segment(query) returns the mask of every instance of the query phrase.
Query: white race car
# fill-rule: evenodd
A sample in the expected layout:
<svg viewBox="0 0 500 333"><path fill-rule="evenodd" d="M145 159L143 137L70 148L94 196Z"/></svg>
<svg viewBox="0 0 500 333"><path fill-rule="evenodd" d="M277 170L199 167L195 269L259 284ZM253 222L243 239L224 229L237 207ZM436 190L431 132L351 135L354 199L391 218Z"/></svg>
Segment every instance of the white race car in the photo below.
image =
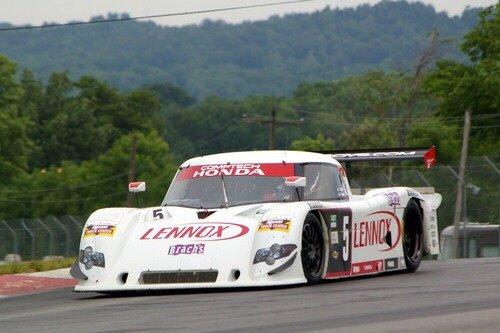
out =
<svg viewBox="0 0 500 333"><path fill-rule="evenodd" d="M436 211L441 201L439 193L423 194L412 188L400 187L374 189L361 196L353 194L344 169L339 162L382 160L423 159L429 168L435 161L435 148L346 152L331 154L290 151L261 151L228 153L192 158L181 165L160 206L147 208L109 208L97 210L88 218L82 234L79 257L71 269L72 276L79 280L76 291L110 292L132 290L269 286L319 282L323 279L331 279L399 270L416 271L424 254L439 254L439 248ZM145 190L145 182L129 183L129 189L134 192Z"/></svg>

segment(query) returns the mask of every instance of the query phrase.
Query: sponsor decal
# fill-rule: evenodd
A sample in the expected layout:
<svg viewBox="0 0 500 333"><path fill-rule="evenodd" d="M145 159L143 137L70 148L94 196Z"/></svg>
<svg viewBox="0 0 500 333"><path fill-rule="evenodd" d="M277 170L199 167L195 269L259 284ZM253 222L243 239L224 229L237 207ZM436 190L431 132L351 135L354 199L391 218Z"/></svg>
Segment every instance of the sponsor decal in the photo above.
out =
<svg viewBox="0 0 500 333"><path fill-rule="evenodd" d="M340 278L343 277L347 277L351 275L351 271L336 271L332 272L327 272L325 276L325 278L330 279Z"/></svg>
<svg viewBox="0 0 500 333"><path fill-rule="evenodd" d="M337 244L339 241L338 235L338 231L333 231L330 233L331 237L331 244Z"/></svg>
<svg viewBox="0 0 500 333"><path fill-rule="evenodd" d="M370 261L352 264L352 274L354 275L361 274L365 274L379 272L383 270L383 260L373 260L375 261Z"/></svg>
<svg viewBox="0 0 500 333"><path fill-rule="evenodd" d="M336 214L332 214L331 216L330 214L330 226L332 229L337 228L337 216Z"/></svg>
<svg viewBox="0 0 500 333"><path fill-rule="evenodd" d="M384 262L385 270L393 270L398 269L398 258L388 258L390 259L385 259L385 264Z"/></svg>
<svg viewBox="0 0 500 333"><path fill-rule="evenodd" d="M262 232L273 231L284 232L289 233L291 224L291 220L287 219L284 220L280 219L277 219L273 220L269 220L260 222L257 232Z"/></svg>
<svg viewBox="0 0 500 333"><path fill-rule="evenodd" d="M309 202L308 205L309 205L311 209L319 209L324 208L324 204L321 202Z"/></svg>
<svg viewBox="0 0 500 333"><path fill-rule="evenodd" d="M144 240L179 239L197 241L219 241L232 239L243 236L248 233L249 229L247 226L235 223L213 222L208 222L206 223L197 223L183 224L171 227L157 228L149 228L141 235L140 240Z"/></svg>
<svg viewBox="0 0 500 333"><path fill-rule="evenodd" d="M402 151L396 152L398 151L394 152L374 152L352 153L345 153L333 154L333 157L337 159L338 158L358 158L379 157L402 157L413 156L417 154L417 152L415 151L407 151L409 152Z"/></svg>
<svg viewBox="0 0 500 333"><path fill-rule="evenodd" d="M420 193L417 192L417 191L410 189L406 189L407 193L409 197L421 197Z"/></svg>
<svg viewBox="0 0 500 333"><path fill-rule="evenodd" d="M399 263L398 265L399 269L405 269L406 267L406 263L404 257L399 257L398 259Z"/></svg>
<svg viewBox="0 0 500 333"><path fill-rule="evenodd" d="M390 193L385 193L383 194L386 198L388 202L389 206L394 207L400 205L400 199L399 195L395 192L388 192Z"/></svg>
<svg viewBox="0 0 500 333"><path fill-rule="evenodd" d="M94 236L104 236L113 237L116 229L116 226L112 225L89 225L84 228L83 238Z"/></svg>
<svg viewBox="0 0 500 333"><path fill-rule="evenodd" d="M337 259L338 259L339 255L339 252L334 250L332 253L332 258Z"/></svg>
<svg viewBox="0 0 500 333"><path fill-rule="evenodd" d="M347 195L347 193L344 187L343 186L339 186L336 188L337 194L338 192L341 197L346 197Z"/></svg>
<svg viewBox="0 0 500 333"><path fill-rule="evenodd" d="M284 177L294 176L294 165L292 164L277 163L257 164L248 163L246 164L227 164L211 165L191 166L186 168L181 171L179 176L181 180L195 178L221 176L261 176Z"/></svg>
<svg viewBox="0 0 500 333"><path fill-rule="evenodd" d="M368 246L375 246L384 244L390 247L380 251L388 251L393 249L398 244L401 237L401 223L398 217L393 212L387 211L377 211L367 216L367 220L355 223L355 228L353 234L353 248L360 248ZM393 234L397 234L394 239Z"/></svg>
<svg viewBox="0 0 500 333"><path fill-rule="evenodd" d="M91 246L87 246L84 250L80 250L79 253L79 262L83 264L86 270L88 270L95 266L95 267L99 267L104 268L105 266L105 258L103 253L98 252L94 251L92 247Z"/></svg>
<svg viewBox="0 0 500 333"><path fill-rule="evenodd" d="M204 254L205 244L177 244L169 247L168 255L177 255L184 254L188 255L193 254Z"/></svg>

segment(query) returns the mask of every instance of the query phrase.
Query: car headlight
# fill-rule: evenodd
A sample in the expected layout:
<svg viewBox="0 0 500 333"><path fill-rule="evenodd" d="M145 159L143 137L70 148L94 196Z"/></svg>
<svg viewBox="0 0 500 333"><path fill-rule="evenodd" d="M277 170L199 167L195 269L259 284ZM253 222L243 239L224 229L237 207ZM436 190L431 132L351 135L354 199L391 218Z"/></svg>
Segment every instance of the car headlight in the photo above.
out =
<svg viewBox="0 0 500 333"><path fill-rule="evenodd" d="M262 262L266 262L267 265L273 265L275 262L275 260L287 257L298 247L294 244L286 244L282 245L278 244L274 244L270 247L260 249L256 252L254 260L254 264Z"/></svg>
<svg viewBox="0 0 500 333"><path fill-rule="evenodd" d="M80 250L79 261L83 264L84 264L86 270L90 269L94 266L101 267L105 267L105 261L104 254L99 252L94 252L92 248L93 247L88 246L84 250Z"/></svg>

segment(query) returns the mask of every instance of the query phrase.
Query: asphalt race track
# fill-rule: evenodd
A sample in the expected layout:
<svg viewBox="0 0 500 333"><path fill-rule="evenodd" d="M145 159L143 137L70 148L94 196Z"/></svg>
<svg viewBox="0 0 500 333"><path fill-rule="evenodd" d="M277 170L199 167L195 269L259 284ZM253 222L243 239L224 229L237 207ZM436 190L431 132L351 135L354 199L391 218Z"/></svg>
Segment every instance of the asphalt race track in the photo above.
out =
<svg viewBox="0 0 500 333"><path fill-rule="evenodd" d="M500 258L424 262L416 274L396 274L329 282L318 285L268 289L224 290L169 292L146 295L108 296L89 293L74 293L70 288L36 294L0 299L0 332L137 332L178 331L297 332L309 331L362 332L400 332L500 332Z"/></svg>

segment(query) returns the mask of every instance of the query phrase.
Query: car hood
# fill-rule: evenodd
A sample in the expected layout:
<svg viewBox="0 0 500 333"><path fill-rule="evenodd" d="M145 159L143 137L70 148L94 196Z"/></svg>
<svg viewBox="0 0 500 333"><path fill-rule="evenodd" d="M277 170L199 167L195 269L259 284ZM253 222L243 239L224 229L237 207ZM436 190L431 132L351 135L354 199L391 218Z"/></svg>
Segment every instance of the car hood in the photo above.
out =
<svg viewBox="0 0 500 333"><path fill-rule="evenodd" d="M150 271L193 270L215 270L224 276L219 278L230 279L231 271L238 270L247 275L251 274L252 260L255 253L255 237L260 221L272 210L273 216L292 217L294 204L258 204L207 211L180 207L155 207L140 209L109 209L95 212L89 219L85 227L80 248L80 252L90 247L92 251L102 255L103 263L89 268L80 261L80 269L88 278L88 283L114 283L125 273L131 281L140 281L142 273Z"/></svg>

